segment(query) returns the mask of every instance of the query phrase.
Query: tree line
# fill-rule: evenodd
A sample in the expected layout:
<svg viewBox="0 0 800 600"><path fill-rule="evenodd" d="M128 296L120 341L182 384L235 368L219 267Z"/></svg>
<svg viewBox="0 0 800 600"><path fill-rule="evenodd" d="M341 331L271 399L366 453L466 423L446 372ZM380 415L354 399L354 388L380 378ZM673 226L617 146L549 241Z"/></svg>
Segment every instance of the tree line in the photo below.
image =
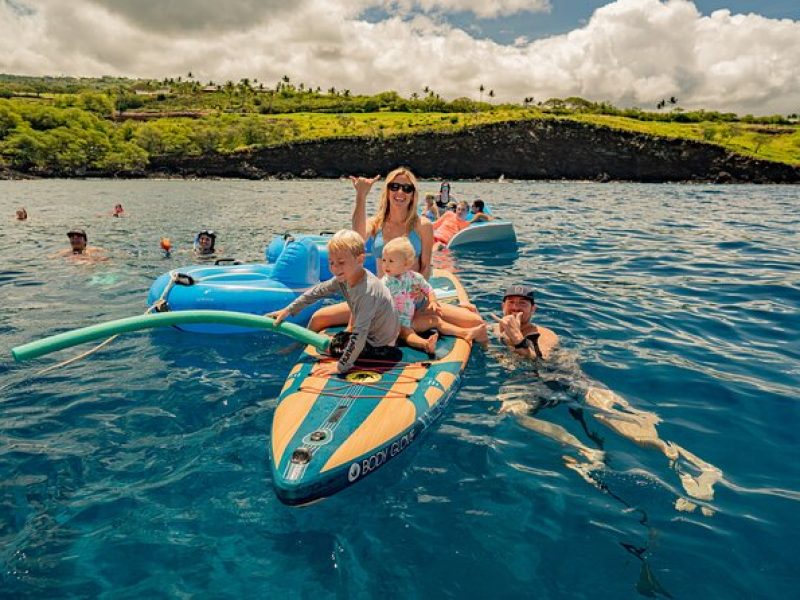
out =
<svg viewBox="0 0 800 600"><path fill-rule="evenodd" d="M744 133L739 124L784 125L794 122L797 115L764 117L712 111L686 111L679 108L675 97L663 102L675 106L670 112L654 112L633 108L621 109L604 102L594 102L578 97L538 101L526 96L521 104L494 104L464 97L448 101L428 86L406 98L392 90L369 96L331 88L325 91L292 81L287 75L274 85L264 87L256 80L201 85L190 75L172 80L133 82L112 78L89 80L31 78L15 79L0 75L0 164L24 171L69 176L98 172L133 172L145 170L152 156L196 156L231 153L247 149L290 142L301 137L311 138L334 135L382 135L408 131L418 131L434 123L441 127L466 128L495 115L504 120L566 115L594 114L624 117L645 121L700 123L702 139L726 144ZM320 113L320 118L302 131L293 113ZM766 133L757 131L754 141L756 154L770 140ZM393 124L383 113L408 113L405 123ZM185 111L195 118L164 118ZM137 113L148 118L137 120L128 117ZM481 97L486 90L483 85L477 90Z"/></svg>
<svg viewBox="0 0 800 600"><path fill-rule="evenodd" d="M683 109L674 95L656 102L655 110L647 110L639 107L619 108L606 101L595 102L578 97L537 100L532 96L525 96L520 103L494 103L495 91L482 84L476 89L478 100L466 96L447 101L429 85L405 97L394 91L386 91L372 95L354 94L348 89L327 88L294 81L286 74L272 84L253 78L242 78L238 82L199 82L190 71L186 75L156 80L134 80L110 77L96 78L43 78L0 75L0 97L74 95L85 93L102 93L111 98L114 110L122 113L129 111L169 112L190 110L266 114L288 114L302 112L342 113L401 112L469 113L487 112L498 109L533 108L546 112L563 115L584 113L626 117L646 121L687 123L714 122L733 122L786 125L797 123L798 114L758 116L715 111ZM485 92L489 101L483 101Z"/></svg>

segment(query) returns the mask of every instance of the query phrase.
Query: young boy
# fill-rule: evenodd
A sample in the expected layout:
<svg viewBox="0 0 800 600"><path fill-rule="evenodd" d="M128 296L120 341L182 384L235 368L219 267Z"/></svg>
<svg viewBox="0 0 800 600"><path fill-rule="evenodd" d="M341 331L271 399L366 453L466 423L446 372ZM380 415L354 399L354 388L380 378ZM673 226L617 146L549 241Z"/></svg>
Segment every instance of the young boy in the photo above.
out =
<svg viewBox="0 0 800 600"><path fill-rule="evenodd" d="M364 241L357 232L350 230L341 230L332 237L328 244L329 265L333 278L319 284L299 297L284 309L269 314L279 325L288 315L293 315L322 298L338 293L343 295L351 311L351 331L349 335L336 337L345 341L338 363L322 363L314 373L318 375L342 374L350 370L365 349L373 356L388 354L387 349L394 346L400 331L400 323L393 305L392 297L385 285L373 274L364 268L365 252Z"/></svg>

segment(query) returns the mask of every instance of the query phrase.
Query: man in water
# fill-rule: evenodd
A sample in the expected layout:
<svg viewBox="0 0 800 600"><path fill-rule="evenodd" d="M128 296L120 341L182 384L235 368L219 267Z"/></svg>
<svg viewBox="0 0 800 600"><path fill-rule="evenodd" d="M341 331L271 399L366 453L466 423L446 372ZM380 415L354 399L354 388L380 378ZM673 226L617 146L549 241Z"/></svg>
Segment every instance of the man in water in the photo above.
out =
<svg viewBox="0 0 800 600"><path fill-rule="evenodd" d="M469 221L471 223L475 223L487 221L490 221L494 219L491 215L484 213L485 207L484 201L480 199L476 199L471 206L471 210L472 216Z"/></svg>
<svg viewBox="0 0 800 600"><path fill-rule="evenodd" d="M88 246L88 237L85 230L80 228L72 228L67 233L71 247L58 252L55 256L67 257L77 259L84 262L103 261L108 260L102 248Z"/></svg>
<svg viewBox="0 0 800 600"><path fill-rule="evenodd" d="M660 420L656 414L634 408L621 396L587 379L581 386L570 386L581 390L585 403L595 409L594 417L612 430L641 446L655 448L664 454L673 465L680 459L697 471L696 475L679 471L679 477L686 493L695 499L707 501L714 499L713 485L722 478L722 471L674 443L660 439L656 427ZM496 322L491 330L499 340L517 355L526 359L545 361L551 358L558 344L558 336L551 330L534 324L531 320L536 308L533 289L525 284L516 284L507 288L502 301L502 317L493 316ZM514 414L522 425L559 442L573 447L587 459L588 463L580 463L572 457L564 457L566 464L592 483L591 472L604 467L604 451L587 446L561 426L529 416L541 405L532 401L529 394L524 400L518 397L525 394L524 388L506 396L516 397L504 399L501 412ZM697 506L685 498L678 498L675 509L692 512ZM707 515L713 514L713 510L703 505L700 510Z"/></svg>

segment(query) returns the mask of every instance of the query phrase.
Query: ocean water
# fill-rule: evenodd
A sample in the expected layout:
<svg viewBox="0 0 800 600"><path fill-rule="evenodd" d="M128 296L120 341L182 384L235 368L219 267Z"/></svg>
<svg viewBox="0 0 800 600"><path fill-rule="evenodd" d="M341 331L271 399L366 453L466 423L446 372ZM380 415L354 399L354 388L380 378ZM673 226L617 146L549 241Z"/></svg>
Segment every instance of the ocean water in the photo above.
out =
<svg viewBox="0 0 800 600"><path fill-rule="evenodd" d="M92 347L74 348L24 364L13 364L8 349L56 332L144 312L148 286L159 273L192 262L187 252L197 229L213 226L226 255L256 262L273 233L326 231L348 225L353 192L347 181L0 181L0 340L0 597L90 597L485 598L699 598L797 597L796 539L800 538L800 452L798 448L800 361L800 191L797 187L604 184L573 182L454 182L454 196L486 199L496 213L514 219L520 247L445 254L436 260L456 270L483 315L498 309L503 287L522 279L537 289L537 322L558 332L563 345L555 365L535 367L511 360L495 347L474 351L460 391L441 419L409 452L346 491L307 508L288 508L272 491L267 446L278 393L299 349L271 334L222 338L168 331L128 334L88 358L46 373L37 372ZM112 258L107 264L83 265L50 256L67 245L66 230L79 224ZM587 389L618 402L610 411L586 399ZM168 236L179 250L168 260L158 251L159 237ZM663 440L681 448L676 461L657 448ZM642 422L651 422L659 437L642 438ZM14 208L27 206L29 221L15 222ZM108 216L118 201L127 209L122 220Z"/></svg>

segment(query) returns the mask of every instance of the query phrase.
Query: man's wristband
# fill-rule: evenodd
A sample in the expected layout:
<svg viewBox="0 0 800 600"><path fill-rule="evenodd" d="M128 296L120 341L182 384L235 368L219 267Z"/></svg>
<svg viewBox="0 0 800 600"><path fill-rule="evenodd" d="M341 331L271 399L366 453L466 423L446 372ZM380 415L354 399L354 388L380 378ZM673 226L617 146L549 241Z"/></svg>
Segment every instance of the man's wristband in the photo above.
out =
<svg viewBox="0 0 800 600"><path fill-rule="evenodd" d="M528 349L530 346L530 340L527 338L523 338L519 343L514 345L515 350L516 349Z"/></svg>

